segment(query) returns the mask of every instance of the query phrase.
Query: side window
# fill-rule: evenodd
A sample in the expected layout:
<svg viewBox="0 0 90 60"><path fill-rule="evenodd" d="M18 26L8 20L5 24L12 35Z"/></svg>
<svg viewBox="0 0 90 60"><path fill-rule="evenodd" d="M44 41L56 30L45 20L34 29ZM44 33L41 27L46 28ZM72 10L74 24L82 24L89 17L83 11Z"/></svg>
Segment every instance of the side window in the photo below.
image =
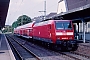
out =
<svg viewBox="0 0 90 60"><path fill-rule="evenodd" d="M33 29L29 29L29 32L33 31L31 30Z"/></svg>
<svg viewBox="0 0 90 60"><path fill-rule="evenodd" d="M49 25L49 29L51 29L51 25Z"/></svg>
<svg viewBox="0 0 90 60"><path fill-rule="evenodd" d="M31 32L30 28L29 31L30 32Z"/></svg>

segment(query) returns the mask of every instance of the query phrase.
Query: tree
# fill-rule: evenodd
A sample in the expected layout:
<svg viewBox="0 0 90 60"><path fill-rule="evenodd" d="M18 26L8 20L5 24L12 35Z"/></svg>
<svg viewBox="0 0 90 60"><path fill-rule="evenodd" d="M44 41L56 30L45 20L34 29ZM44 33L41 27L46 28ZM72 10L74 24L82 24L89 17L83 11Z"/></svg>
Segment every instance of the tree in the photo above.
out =
<svg viewBox="0 0 90 60"><path fill-rule="evenodd" d="M13 22L12 27L13 29L12 30L14 30L14 28L15 28L22 25L32 22L30 17L29 17L25 15L21 15L23 16L19 16L17 20L18 21Z"/></svg>
<svg viewBox="0 0 90 60"><path fill-rule="evenodd" d="M10 32L12 32L12 26L8 25L6 25L2 30L3 33Z"/></svg>
<svg viewBox="0 0 90 60"><path fill-rule="evenodd" d="M26 16L27 15L24 15L20 16L17 20L17 25L19 26L32 22L30 17Z"/></svg>
<svg viewBox="0 0 90 60"><path fill-rule="evenodd" d="M18 21L13 22L12 27L15 28L22 25L32 22L30 17L29 17L25 15L21 15L23 16L19 16L17 20Z"/></svg>
<svg viewBox="0 0 90 60"><path fill-rule="evenodd" d="M12 32L14 29L15 28L19 25L18 24L16 20L14 23L13 21L12 28Z"/></svg>
<svg viewBox="0 0 90 60"><path fill-rule="evenodd" d="M17 21L15 21L12 25L13 28L16 28L18 25Z"/></svg>

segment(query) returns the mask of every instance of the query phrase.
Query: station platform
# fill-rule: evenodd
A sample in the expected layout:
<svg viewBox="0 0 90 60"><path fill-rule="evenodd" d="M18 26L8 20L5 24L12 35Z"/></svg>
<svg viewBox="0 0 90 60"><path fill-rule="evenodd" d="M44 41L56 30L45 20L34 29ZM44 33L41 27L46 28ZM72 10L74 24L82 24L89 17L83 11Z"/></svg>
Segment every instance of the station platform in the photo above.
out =
<svg viewBox="0 0 90 60"><path fill-rule="evenodd" d="M0 60L16 60L12 51L6 38L4 34L1 34L0 41Z"/></svg>

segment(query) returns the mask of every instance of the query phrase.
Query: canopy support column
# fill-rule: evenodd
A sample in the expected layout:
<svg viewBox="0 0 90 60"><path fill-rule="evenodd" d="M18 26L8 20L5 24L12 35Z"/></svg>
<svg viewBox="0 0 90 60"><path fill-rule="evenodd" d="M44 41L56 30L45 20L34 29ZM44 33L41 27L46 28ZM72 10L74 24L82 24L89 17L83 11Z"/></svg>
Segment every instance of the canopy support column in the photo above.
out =
<svg viewBox="0 0 90 60"><path fill-rule="evenodd" d="M79 23L77 23L78 27L78 34L79 32Z"/></svg>
<svg viewBox="0 0 90 60"><path fill-rule="evenodd" d="M83 39L83 43L87 42L85 40L85 26L84 19L82 19L82 29Z"/></svg>

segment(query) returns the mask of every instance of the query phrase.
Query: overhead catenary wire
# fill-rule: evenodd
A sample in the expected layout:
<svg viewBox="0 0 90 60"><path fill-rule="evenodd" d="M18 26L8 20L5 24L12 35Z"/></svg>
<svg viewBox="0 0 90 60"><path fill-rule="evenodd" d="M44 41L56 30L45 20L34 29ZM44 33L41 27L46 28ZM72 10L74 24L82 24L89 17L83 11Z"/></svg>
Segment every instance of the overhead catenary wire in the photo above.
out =
<svg viewBox="0 0 90 60"><path fill-rule="evenodd" d="M12 9L12 11L15 11L15 8L13 8L11 9L11 4L14 2L10 1L10 5L9 8L8 14L11 18L12 15L14 18L13 13L11 13L13 14L9 13ZM8 23L10 19L7 15L7 21L6 22ZM15 5L16 7L17 5L18 0L14 3ZM15 14L14 13L14 15L15 15Z"/></svg>
<svg viewBox="0 0 90 60"><path fill-rule="evenodd" d="M21 9L22 4L23 4L24 0L21 0L21 2L18 3L18 0L17 1L16 4L18 4L16 5L17 7L14 13L10 15L13 15L13 17L16 16L17 13L18 13L19 10ZM32 11L39 6L43 2L41 1L37 4L33 6L32 4ZM56 5L54 4L52 6L49 7L47 6L47 10L51 9L52 7ZM34 12L33 14L37 14L39 10L37 10L37 12ZM40 13L39 16L40 16ZM23 14L23 12L22 13ZM20 0L19 0L20 1ZM18 6L17 5L18 5ZM42 7L43 8L43 7ZM15 8L14 9L15 9ZM13 10L14 11L14 10Z"/></svg>
<svg viewBox="0 0 90 60"><path fill-rule="evenodd" d="M15 15L18 11L19 11L21 6L23 2L23 0L22 0L17 9L15 12L14 17ZM32 11L37 7L39 7L37 6L43 2L41 1L40 3L34 6L33 5ZM53 6L47 7L48 10L54 6L55 6L55 4L51 5Z"/></svg>
<svg viewBox="0 0 90 60"><path fill-rule="evenodd" d="M15 10L13 17L15 17L16 14L18 13L18 11L20 10L20 8L23 2L23 0L21 0L21 2L20 3L18 3L18 0L16 1L16 6L17 6L16 11L14 7L13 12ZM17 17L15 21L17 21L18 18ZM19 0L20 1L20 0ZM19 4L19 5L18 5Z"/></svg>
<svg viewBox="0 0 90 60"><path fill-rule="evenodd" d="M15 14L20 10L20 6L22 6L23 0L22 0L17 9L15 12ZM15 15L14 14L14 16L15 16Z"/></svg>
<svg viewBox="0 0 90 60"><path fill-rule="evenodd" d="M17 6L16 9L14 8L11 10L15 12L12 14L10 12L10 14L12 17L13 19L14 17L17 13L20 8L21 4L22 5L23 1L24 0L21 0L21 3L20 2L18 6L18 0L15 2L15 6ZM9 19L9 18L8 17L8 19ZM15 21L16 21L16 20L15 19ZM19 0L19 1L20 1L20 0Z"/></svg>
<svg viewBox="0 0 90 60"><path fill-rule="evenodd" d="M24 1L25 0L22 0L15 12L13 16L15 16L18 12L20 9L20 8L22 5ZM39 7L38 6L42 1L40 3L34 6L33 5L32 12L35 8ZM23 15L23 12L22 13Z"/></svg>

